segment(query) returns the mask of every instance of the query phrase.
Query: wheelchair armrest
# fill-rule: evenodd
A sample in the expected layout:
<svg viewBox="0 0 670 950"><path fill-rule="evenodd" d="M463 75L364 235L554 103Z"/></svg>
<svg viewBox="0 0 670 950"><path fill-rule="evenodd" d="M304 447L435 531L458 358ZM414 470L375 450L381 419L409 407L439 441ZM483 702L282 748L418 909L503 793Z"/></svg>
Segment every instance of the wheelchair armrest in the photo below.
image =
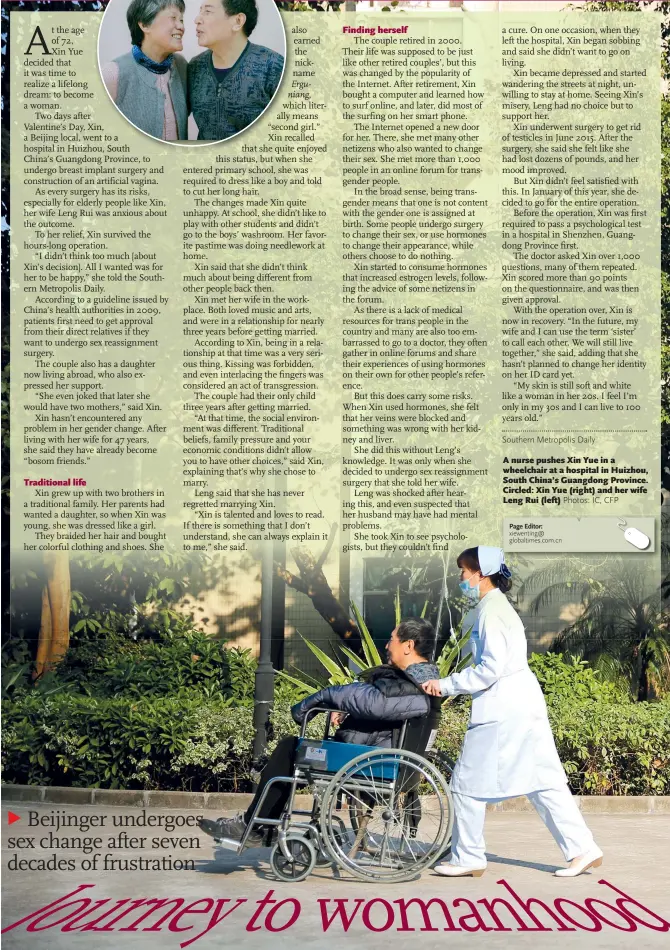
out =
<svg viewBox="0 0 670 950"><path fill-rule="evenodd" d="M335 710L324 707L313 707L312 709L308 710L302 723L300 737L304 738L307 725L311 717L312 717L323 712L327 713L326 724L324 735L324 740L327 740L330 729L332 714Z"/></svg>

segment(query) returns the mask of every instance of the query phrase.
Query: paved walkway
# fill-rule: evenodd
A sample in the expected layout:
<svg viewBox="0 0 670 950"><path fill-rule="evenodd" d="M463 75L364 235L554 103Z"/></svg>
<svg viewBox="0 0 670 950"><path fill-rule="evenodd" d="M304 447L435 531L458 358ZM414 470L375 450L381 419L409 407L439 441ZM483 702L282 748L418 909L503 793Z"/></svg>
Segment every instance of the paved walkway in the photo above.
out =
<svg viewBox="0 0 670 950"><path fill-rule="evenodd" d="M314 948L335 947L344 939L349 949L419 946L424 950L485 947L498 950L513 944L526 948L652 948L670 947L670 929L633 903L621 906L658 929L638 924L634 933L628 918L617 912L614 902L624 893L666 920L670 920L670 816L590 815L589 824L606 855L602 868L573 880L556 879L551 872L563 863L560 852L536 814L491 813L486 822L489 868L481 879L445 880L428 871L417 882L389 885L370 885L349 879L330 868L316 870L308 880L294 885L277 882L269 871L269 850L248 850L240 857L216 847L197 827L167 828L114 827L113 817L142 815L141 808L12 804L11 811L22 818L9 825L8 805L2 808L3 870L3 928L42 908L87 884L71 901L89 899L91 904L75 904L40 921L37 915L3 935L3 950L117 950L154 950L188 945L205 950L232 944L245 950L272 946L272 950L295 950L296 942L309 941ZM60 837L78 835L103 840L90 846L118 861L141 857L149 859L194 860L196 870L124 871L83 871L79 863L87 857L80 850L57 850L42 838L51 833ZM41 818L98 816L105 824L82 831L76 827L30 826L30 812ZM108 915L97 927L110 926L108 932L62 932L67 916L87 912L79 927ZM18 861L73 861L74 871L62 864L60 870L8 869L15 854ZM518 902L538 898L565 916L554 919L536 904L530 906L550 930L542 931ZM189 914L176 917L177 905L165 905L163 913L153 905L131 905L131 900L181 898L180 910L199 901ZM348 914L359 907L346 935L339 917L324 931L323 912L328 919L336 910L336 898ZM429 908L430 924L425 923L420 906L397 904L414 898L442 900ZM149 809L147 816L195 816L203 812ZM266 903L256 923L249 923L270 890L272 899L288 901L279 908ZM32 838L35 847L9 848L9 838ZM505 906L481 903L505 897L521 917L515 918ZM152 838L194 838L191 842L167 841L152 851ZM587 911L591 907L613 922L609 925ZM589 898L607 902L610 908L584 903ZM108 849L108 840L113 834L121 848ZM144 841L117 840L121 832Z"/></svg>

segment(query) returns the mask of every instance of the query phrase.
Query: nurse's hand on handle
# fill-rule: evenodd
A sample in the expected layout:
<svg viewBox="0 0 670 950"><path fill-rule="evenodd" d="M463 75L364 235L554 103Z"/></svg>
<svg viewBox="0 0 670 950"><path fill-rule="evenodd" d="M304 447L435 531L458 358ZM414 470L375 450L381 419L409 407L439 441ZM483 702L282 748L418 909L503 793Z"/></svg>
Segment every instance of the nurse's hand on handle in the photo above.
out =
<svg viewBox="0 0 670 950"><path fill-rule="evenodd" d="M424 682L421 686L424 691L428 694L434 696L441 697L442 693L440 687L439 680L435 679Z"/></svg>

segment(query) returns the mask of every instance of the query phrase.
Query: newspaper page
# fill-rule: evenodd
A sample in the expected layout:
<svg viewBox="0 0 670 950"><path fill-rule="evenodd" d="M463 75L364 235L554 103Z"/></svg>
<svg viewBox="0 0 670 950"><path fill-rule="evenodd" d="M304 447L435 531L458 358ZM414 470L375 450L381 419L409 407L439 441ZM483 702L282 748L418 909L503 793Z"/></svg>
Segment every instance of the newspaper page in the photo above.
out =
<svg viewBox="0 0 670 950"><path fill-rule="evenodd" d="M670 839L670 636L667 617L665 399L667 206L668 12L664 3L448 2L277 2L270 0L8 0L2 4L3 102L3 933L7 948L82 946L179 947L229 940L289 947L297 937L326 945L389 931L435 947L446 931L457 946L484 943L489 932L541 932L548 946L590 930L604 946L661 945L670 927L666 862Z"/></svg>

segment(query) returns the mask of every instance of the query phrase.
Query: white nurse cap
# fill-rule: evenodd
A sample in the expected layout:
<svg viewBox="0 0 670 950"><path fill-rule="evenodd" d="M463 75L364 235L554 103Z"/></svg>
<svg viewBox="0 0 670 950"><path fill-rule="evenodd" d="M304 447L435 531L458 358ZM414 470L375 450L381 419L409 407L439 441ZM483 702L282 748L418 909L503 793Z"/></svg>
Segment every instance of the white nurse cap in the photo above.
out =
<svg viewBox="0 0 670 950"><path fill-rule="evenodd" d="M497 547L479 546L476 550L482 576L489 576L497 573L501 573L506 577L511 577L511 573L504 562L504 554L502 549Z"/></svg>

